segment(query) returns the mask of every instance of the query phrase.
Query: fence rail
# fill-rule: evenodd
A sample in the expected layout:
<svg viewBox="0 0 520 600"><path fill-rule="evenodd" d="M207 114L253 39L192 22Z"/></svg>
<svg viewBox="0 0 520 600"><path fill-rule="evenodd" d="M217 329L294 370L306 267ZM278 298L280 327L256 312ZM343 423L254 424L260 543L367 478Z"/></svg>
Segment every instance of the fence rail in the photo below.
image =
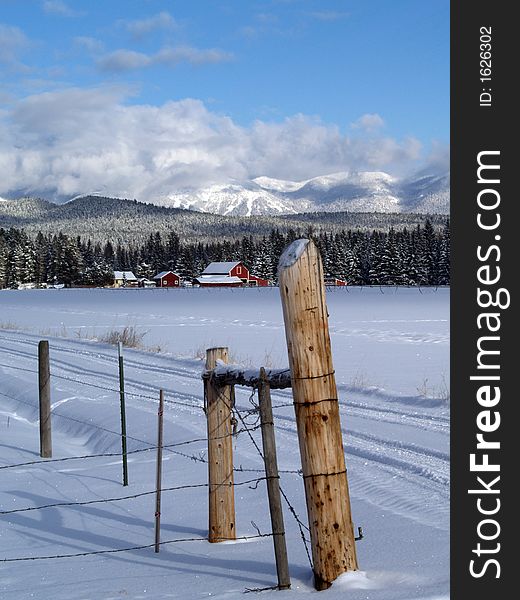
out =
<svg viewBox="0 0 520 600"><path fill-rule="evenodd" d="M261 385L261 377L260 373L261 369L255 370L245 369L237 365L226 365L221 363L215 369L205 371L202 377L204 380L211 378L215 385L222 387L229 385L236 385L257 388ZM285 369L281 370L275 369L265 369L266 378L271 389L286 389L291 387L291 376L290 369Z"/></svg>

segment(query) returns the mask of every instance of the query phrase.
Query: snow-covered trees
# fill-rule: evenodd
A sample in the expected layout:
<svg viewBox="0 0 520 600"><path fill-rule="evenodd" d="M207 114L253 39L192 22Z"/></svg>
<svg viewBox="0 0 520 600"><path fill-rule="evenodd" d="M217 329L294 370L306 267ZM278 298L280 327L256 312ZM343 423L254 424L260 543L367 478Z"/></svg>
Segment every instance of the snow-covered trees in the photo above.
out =
<svg viewBox="0 0 520 600"><path fill-rule="evenodd" d="M112 281L113 270L133 270L138 276L152 277L161 270L174 270L186 279L194 278L212 261L242 260L254 275L275 281L278 259L284 247L298 237L312 237L321 251L326 276L345 280L350 285L448 285L450 280L450 233L448 220L440 227L435 227L427 218L423 224L410 229L390 227L388 231L352 229L330 232L316 231L308 226L305 231L289 228L285 233L276 228L261 237L249 234L233 240L216 238L208 242L185 243L173 229L163 235L159 232L151 234L144 243L123 244L120 240L115 247L109 239L103 243L88 239L72 238L60 233L54 235L39 233L33 238L21 229L0 229L0 287L16 287L20 284L32 282L36 284L58 282L68 285L104 286Z"/></svg>

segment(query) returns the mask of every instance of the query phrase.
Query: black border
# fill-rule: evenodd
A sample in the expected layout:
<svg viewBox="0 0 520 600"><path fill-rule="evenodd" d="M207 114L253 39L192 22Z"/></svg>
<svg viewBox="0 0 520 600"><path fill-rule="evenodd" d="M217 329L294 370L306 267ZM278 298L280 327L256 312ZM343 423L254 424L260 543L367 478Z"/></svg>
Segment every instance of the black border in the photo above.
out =
<svg viewBox="0 0 520 600"><path fill-rule="evenodd" d="M498 600L516 596L512 567L513 537L517 522L511 518L513 471L511 467L520 455L518 447L512 443L512 431L515 421L513 410L518 397L514 375L518 351L513 345L520 329L514 322L515 296L513 288L515 277L520 271L515 264L520 257L514 238L514 210L520 203L520 193L513 191L513 182L520 168L514 164L518 153L512 150L513 136L519 131L517 115L520 111L513 89L518 70L520 30L512 13L516 3L506 1L452 0L451 7L451 217L452 229L451 328L451 403L452 409L451 448L451 597L455 600ZM492 455L500 462L500 489L501 509L495 517L500 523L500 552L488 556L500 562L500 578L495 578L497 570L490 567L482 578L475 578L469 573L469 561L477 556L471 553L478 541L477 526L482 517L476 509L476 496L467 493L475 487L476 474L470 472L469 455L475 451L477 427L476 416L481 409L476 400L477 383L468 378L476 373L477 341L479 334L477 319L479 312L487 312L477 306L477 269L481 264L477 258L477 245L490 246L496 234L500 235L500 263L501 279L499 286L511 291L511 307L501 311L500 349L501 401L497 408L500 412L501 425L495 438L500 440L501 448ZM486 150L500 150L500 204L501 224L499 230L487 233L477 226L477 196L482 186L477 183L477 154ZM484 26L492 26L492 82L488 84L480 81L480 28ZM492 87L492 106L479 106L482 87Z"/></svg>

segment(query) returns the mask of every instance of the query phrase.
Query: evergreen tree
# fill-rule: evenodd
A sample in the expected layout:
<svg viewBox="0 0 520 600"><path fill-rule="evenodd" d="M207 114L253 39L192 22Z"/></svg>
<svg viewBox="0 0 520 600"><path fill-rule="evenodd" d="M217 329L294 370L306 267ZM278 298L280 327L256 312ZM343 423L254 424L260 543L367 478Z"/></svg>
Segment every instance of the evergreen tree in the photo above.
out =
<svg viewBox="0 0 520 600"><path fill-rule="evenodd" d="M6 288L8 285L8 265L9 249L7 240L5 232L3 229L0 229L0 289Z"/></svg>
<svg viewBox="0 0 520 600"><path fill-rule="evenodd" d="M107 241L104 248L104 252L103 252L106 263L110 265L113 270L115 266L115 255L112 243L109 241Z"/></svg>
<svg viewBox="0 0 520 600"><path fill-rule="evenodd" d="M270 280L274 279L274 267L272 261L271 249L268 241L264 235L261 242L255 248L254 258L252 263L250 263L250 272L255 276Z"/></svg>
<svg viewBox="0 0 520 600"><path fill-rule="evenodd" d="M180 246L180 242L179 237L174 231L170 231L167 239L165 253L165 259L168 270L174 271L175 272L179 258Z"/></svg>
<svg viewBox="0 0 520 600"><path fill-rule="evenodd" d="M276 281L278 259L286 245L302 235L300 231L288 229L287 235L274 228L268 235L255 239L251 234L235 240L222 239L210 242L183 243L176 232L169 231L164 244L160 232L152 233L142 245L125 245L119 243L115 251L111 242L93 244L92 239L70 238L62 233L47 236L39 232L33 240L23 229L0 229L0 287L16 287L22 283L64 283L68 285L106 285L112 282L114 265L123 270L133 270L136 275L151 278L161 270L174 270L187 280L197 276L211 261L229 261L240 260L249 267L252 274ZM450 236L449 219L442 229L435 229L431 221L426 219L423 227L418 225L412 229L397 230L392 227L387 231L343 230L333 233L308 229L306 236L314 235L314 240L321 253L326 275L346 280L351 285L450 285Z"/></svg>
<svg viewBox="0 0 520 600"><path fill-rule="evenodd" d="M439 244L438 276L438 285L448 285L450 281L450 222L447 218L441 237Z"/></svg>
<svg viewBox="0 0 520 600"><path fill-rule="evenodd" d="M401 261L399 256L396 236L395 231L391 228L382 247L378 267L378 273L376 278L379 283L385 285L398 285L402 282L401 273Z"/></svg>

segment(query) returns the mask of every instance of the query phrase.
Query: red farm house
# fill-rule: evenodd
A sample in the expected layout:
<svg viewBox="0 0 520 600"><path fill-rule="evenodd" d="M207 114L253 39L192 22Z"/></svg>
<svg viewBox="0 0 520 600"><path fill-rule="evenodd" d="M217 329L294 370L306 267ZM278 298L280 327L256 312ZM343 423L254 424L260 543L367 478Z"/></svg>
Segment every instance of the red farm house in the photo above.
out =
<svg viewBox="0 0 520 600"><path fill-rule="evenodd" d="M344 280L332 277L328 278L326 278L324 282L326 286L333 286L340 287L347 286L347 282Z"/></svg>
<svg viewBox="0 0 520 600"><path fill-rule="evenodd" d="M180 287L180 276L175 273L171 271L164 271L157 274L153 279L156 283L156 287Z"/></svg>
<svg viewBox="0 0 520 600"><path fill-rule="evenodd" d="M269 280L258 277L254 275L249 274L249 285L255 287L268 287L269 285Z"/></svg>
<svg viewBox="0 0 520 600"><path fill-rule="evenodd" d="M269 282L267 280L251 275L248 270L240 260L233 262L213 262L204 270L200 276L195 279L195 283L203 287L230 287L253 286L267 286Z"/></svg>

